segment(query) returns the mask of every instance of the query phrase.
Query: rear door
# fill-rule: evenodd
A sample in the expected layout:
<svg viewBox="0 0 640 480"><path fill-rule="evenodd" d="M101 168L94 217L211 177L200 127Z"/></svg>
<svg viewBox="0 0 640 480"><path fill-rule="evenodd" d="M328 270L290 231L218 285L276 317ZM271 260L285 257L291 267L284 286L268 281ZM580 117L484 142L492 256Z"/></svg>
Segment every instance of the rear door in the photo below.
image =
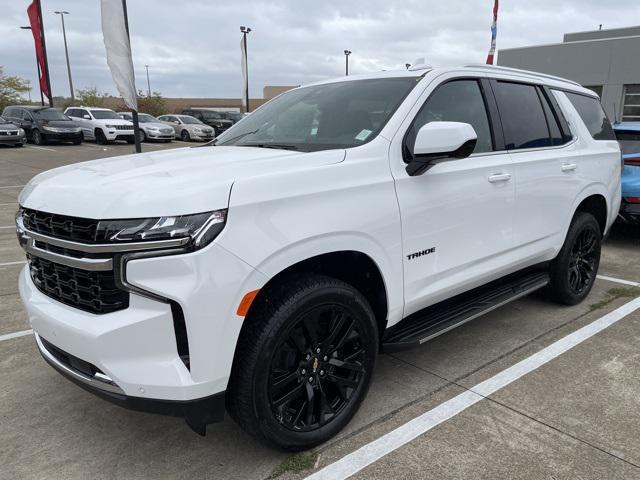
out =
<svg viewBox="0 0 640 480"><path fill-rule="evenodd" d="M501 129L493 121L497 116L495 105L488 82L478 78L456 78L455 76L425 90L419 110L405 122L410 122L404 133L400 132L394 138L391 148L391 162L402 222L405 301L405 315L501 276L508 262L508 252L512 248L514 199L514 184L511 177L513 172L509 155L502 151ZM457 121L471 124L478 135L478 140L473 154L467 158L440 163L418 176L409 176L406 171L407 149L412 150L417 130L429 121Z"/></svg>

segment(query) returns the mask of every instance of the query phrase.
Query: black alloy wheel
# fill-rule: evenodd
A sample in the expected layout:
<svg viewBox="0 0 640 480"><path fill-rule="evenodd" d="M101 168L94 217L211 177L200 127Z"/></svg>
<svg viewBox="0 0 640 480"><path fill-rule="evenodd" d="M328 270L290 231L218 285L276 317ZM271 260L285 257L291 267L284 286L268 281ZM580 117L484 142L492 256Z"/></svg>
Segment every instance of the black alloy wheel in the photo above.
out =
<svg viewBox="0 0 640 480"><path fill-rule="evenodd" d="M184 142L188 142L191 140L189 132L186 130L182 130L181 135L181 140Z"/></svg>
<svg viewBox="0 0 640 480"><path fill-rule="evenodd" d="M287 334L286 338L277 348L273 356L270 369L269 393L271 410L276 420L287 428L294 431L308 431L318 429L329 422L344 409L359 386L363 376L365 350L362 343L360 329L349 311L340 305L325 304L315 307L300 316Z"/></svg>
<svg viewBox="0 0 640 480"><path fill-rule="evenodd" d="M45 139L43 135L39 130L35 129L34 129L32 134L32 138L35 145L42 145L46 143Z"/></svg>
<svg viewBox="0 0 640 480"><path fill-rule="evenodd" d="M106 137L101 129L96 129L95 134L95 140L98 145L105 145L108 143Z"/></svg>
<svg viewBox="0 0 640 480"><path fill-rule="evenodd" d="M552 298L559 303L567 305L574 305L580 303L589 293L595 282L600 260L602 235L601 226L592 214L585 212L577 211L569 228L564 244L556 258L551 262L549 271L550 277L549 292Z"/></svg>

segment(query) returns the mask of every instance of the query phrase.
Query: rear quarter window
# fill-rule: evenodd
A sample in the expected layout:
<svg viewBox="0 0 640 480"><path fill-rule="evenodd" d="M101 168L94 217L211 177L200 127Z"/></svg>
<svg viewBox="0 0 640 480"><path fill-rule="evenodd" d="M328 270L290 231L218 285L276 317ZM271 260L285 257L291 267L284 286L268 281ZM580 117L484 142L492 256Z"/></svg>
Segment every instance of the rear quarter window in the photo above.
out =
<svg viewBox="0 0 640 480"><path fill-rule="evenodd" d="M564 92L576 110L592 136L596 140L617 140L610 122L597 98L575 93Z"/></svg>

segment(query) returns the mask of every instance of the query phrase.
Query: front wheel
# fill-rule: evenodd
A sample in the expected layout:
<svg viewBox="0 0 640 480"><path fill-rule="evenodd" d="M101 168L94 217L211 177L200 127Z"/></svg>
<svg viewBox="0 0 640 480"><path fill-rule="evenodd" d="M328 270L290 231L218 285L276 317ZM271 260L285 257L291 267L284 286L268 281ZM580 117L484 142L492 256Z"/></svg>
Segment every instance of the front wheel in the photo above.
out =
<svg viewBox="0 0 640 480"><path fill-rule="evenodd" d="M139 132L139 142L142 143L146 141L147 140L146 133L144 130L140 129Z"/></svg>
<svg viewBox="0 0 640 480"><path fill-rule="evenodd" d="M184 142L188 142L191 140L189 132L186 130L182 130L181 135L181 140Z"/></svg>
<svg viewBox="0 0 640 480"><path fill-rule="evenodd" d="M106 137L104 133L101 129L97 129L95 132L95 140L98 145L106 145L108 142Z"/></svg>
<svg viewBox="0 0 640 480"><path fill-rule="evenodd" d="M46 142L44 135L38 130L34 130L32 134L33 141L35 145L44 145Z"/></svg>
<svg viewBox="0 0 640 480"><path fill-rule="evenodd" d="M556 302L567 305L574 305L579 303L587 296L594 284L600 261L602 235L599 224L593 215L585 212L577 212L572 221L563 246L560 252L551 264L550 271L551 282L549 287L551 296Z"/></svg>
<svg viewBox="0 0 640 480"><path fill-rule="evenodd" d="M237 347L227 395L227 407L232 417L246 430L258 438L282 449L293 451L311 448L333 437L348 423L358 409L368 390L378 348L378 334L374 315L366 299L350 285L332 278L313 274L294 276L274 287L265 287L245 322Z"/></svg>

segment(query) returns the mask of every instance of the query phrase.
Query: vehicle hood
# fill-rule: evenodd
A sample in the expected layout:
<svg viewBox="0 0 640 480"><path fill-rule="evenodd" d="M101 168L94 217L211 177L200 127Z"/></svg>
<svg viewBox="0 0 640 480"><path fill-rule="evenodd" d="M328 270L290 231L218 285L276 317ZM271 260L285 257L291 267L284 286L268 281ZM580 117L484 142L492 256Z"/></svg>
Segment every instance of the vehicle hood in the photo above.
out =
<svg viewBox="0 0 640 480"><path fill-rule="evenodd" d="M38 122L43 125L50 126L48 127L67 128L77 128L78 126L79 125L75 122L70 120L62 120L46 121L45 120Z"/></svg>
<svg viewBox="0 0 640 480"><path fill-rule="evenodd" d="M121 119L95 119L91 121L93 121L98 122L102 124L117 125L125 125L129 126L133 129L133 123L127 120Z"/></svg>
<svg viewBox="0 0 640 480"><path fill-rule="evenodd" d="M294 170L311 170L317 167L341 162L345 156L345 150L334 150L306 153L283 150L249 147L221 147L208 146L168 150L101 159L58 168L39 174L28 183L20 194L19 202L23 207L66 215L97 219L134 218L199 213L227 207L233 183L241 179Z"/></svg>
<svg viewBox="0 0 640 480"><path fill-rule="evenodd" d="M170 124L159 122L146 122L148 123L140 124L141 128L142 127L148 128L149 127L164 129L168 128L172 130L173 130L173 126Z"/></svg>
<svg viewBox="0 0 640 480"><path fill-rule="evenodd" d="M0 123L0 130L11 130L11 131L20 129L19 128L19 127L14 124L10 123Z"/></svg>

